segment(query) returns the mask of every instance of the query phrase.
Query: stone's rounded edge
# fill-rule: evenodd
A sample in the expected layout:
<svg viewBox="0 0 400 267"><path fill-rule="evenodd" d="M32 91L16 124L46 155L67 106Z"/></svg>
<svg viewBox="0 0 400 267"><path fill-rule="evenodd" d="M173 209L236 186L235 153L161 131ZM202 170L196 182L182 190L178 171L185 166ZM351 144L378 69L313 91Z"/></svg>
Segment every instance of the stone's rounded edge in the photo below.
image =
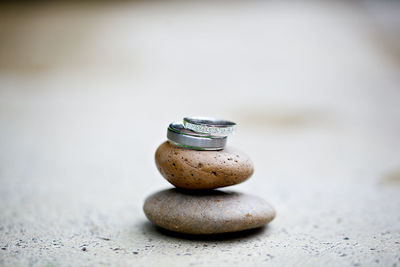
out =
<svg viewBox="0 0 400 267"><path fill-rule="evenodd" d="M272 221L276 215L275 209L268 203L259 197L235 192L226 192L218 190L213 190L189 192L181 189L167 189L155 193L146 198L143 207L144 212L147 218L154 224L160 227L168 230L187 234L200 235L218 234L225 233L242 231L261 227Z"/></svg>
<svg viewBox="0 0 400 267"><path fill-rule="evenodd" d="M202 151L186 149L170 143L166 141L157 148L155 155L155 161L157 168L163 177L174 186L187 189L212 189L229 186L241 183L250 178L254 172L254 166L250 158L244 153L236 149L229 147L219 151Z"/></svg>

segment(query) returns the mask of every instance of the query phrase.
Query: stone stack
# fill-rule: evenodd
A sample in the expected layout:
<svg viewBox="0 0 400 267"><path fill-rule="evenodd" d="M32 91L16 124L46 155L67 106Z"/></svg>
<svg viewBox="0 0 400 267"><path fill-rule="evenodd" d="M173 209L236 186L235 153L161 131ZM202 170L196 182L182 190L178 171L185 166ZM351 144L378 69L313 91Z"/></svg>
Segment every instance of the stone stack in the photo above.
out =
<svg viewBox="0 0 400 267"><path fill-rule="evenodd" d="M157 167L166 180L177 188L164 190L151 195L145 201L143 209L147 218L158 226L173 231L190 234L213 234L239 231L261 227L275 218L275 212L272 206L259 197L231 191L214 190L216 189L241 183L250 178L254 170L252 160L244 153L231 147L216 151L204 151L185 148L167 140L159 146L155 154L155 159Z"/></svg>

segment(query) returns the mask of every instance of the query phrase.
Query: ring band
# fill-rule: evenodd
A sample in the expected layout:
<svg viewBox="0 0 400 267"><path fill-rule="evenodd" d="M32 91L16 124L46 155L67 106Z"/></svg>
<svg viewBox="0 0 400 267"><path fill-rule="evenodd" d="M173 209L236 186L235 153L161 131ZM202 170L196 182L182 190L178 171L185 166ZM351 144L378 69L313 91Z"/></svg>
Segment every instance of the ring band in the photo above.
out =
<svg viewBox="0 0 400 267"><path fill-rule="evenodd" d="M226 136L219 137L213 136L208 135L210 134L199 133L195 132L184 127L183 123L177 122L175 123L171 123L168 128L167 135L168 140L177 145L182 147L199 150L220 150L224 148L226 144L227 140Z"/></svg>
<svg viewBox="0 0 400 267"><path fill-rule="evenodd" d="M184 127L191 130L196 132L201 133L209 134L213 136L226 136L232 134L236 129L236 123L230 121L214 119L215 118L192 117L187 117L183 119Z"/></svg>

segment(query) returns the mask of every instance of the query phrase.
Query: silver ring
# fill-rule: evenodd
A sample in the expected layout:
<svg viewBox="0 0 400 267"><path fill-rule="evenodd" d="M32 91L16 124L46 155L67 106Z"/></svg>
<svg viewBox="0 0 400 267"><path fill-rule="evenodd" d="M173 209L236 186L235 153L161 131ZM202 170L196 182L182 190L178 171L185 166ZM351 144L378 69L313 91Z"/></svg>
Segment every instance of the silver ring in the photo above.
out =
<svg viewBox="0 0 400 267"><path fill-rule="evenodd" d="M215 118L193 117L187 117L183 119L184 127L193 131L200 133L204 133L209 134L213 136L226 136L232 134L236 129L236 123L230 121L214 119Z"/></svg>
<svg viewBox="0 0 400 267"><path fill-rule="evenodd" d="M168 140L173 143L181 147L199 150L220 150L224 148L226 144L227 140L226 136L221 137L211 136L209 134L199 133L190 130L185 128L182 123L178 122L174 123L171 123L168 128L167 135Z"/></svg>

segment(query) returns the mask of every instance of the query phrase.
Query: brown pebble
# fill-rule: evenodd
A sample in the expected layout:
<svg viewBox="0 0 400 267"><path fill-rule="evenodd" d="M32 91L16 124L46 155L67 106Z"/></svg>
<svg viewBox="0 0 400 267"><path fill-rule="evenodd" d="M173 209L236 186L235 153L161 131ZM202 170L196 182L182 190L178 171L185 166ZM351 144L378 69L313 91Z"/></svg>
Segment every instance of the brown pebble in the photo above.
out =
<svg viewBox="0 0 400 267"><path fill-rule="evenodd" d="M229 147L219 151L200 151L187 149L171 144L167 141L160 145L156 152L155 157L156 164L158 169L165 179L175 186L180 188L193 189L211 189L233 185L240 183L246 180L253 174L254 170L253 163L247 155L233 148Z"/></svg>
<svg viewBox="0 0 400 267"><path fill-rule="evenodd" d="M275 210L266 202L262 199L258 197L246 194L228 191L213 190L199 191L191 191L174 188L158 192L148 197L145 202L143 209L148 219L155 224L163 228L173 231L190 234L213 234L240 231L260 227L270 222L275 216Z"/></svg>

